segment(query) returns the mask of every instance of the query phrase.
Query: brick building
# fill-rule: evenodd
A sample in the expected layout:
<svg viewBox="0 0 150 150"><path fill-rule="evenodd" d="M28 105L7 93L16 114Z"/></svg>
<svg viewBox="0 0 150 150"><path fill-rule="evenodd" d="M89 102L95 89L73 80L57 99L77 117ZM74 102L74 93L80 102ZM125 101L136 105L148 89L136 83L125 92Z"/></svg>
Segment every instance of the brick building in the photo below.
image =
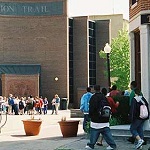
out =
<svg viewBox="0 0 150 150"><path fill-rule="evenodd" d="M67 5L67 0L48 0L44 1L38 0L19 1L12 0L4 1L0 0L0 55L1 92L4 97L11 93L17 96L27 96L31 94L34 96L39 95L46 96L50 101L56 93L62 98L64 97L68 98L70 103L74 104L75 107L78 107L81 94L84 92L87 86L92 86L96 84L99 84L104 87L108 87L107 77L104 73L105 68L104 61L99 58L99 51L105 47L105 43L110 43L112 37L115 37L118 30L123 29L123 15L116 15L116 19L122 20L118 22L121 24L117 26L110 20L114 21L115 17L112 15L104 17L101 16L97 17L88 16L68 18ZM115 28L116 33L110 31Z"/></svg>
<svg viewBox="0 0 150 150"><path fill-rule="evenodd" d="M147 99L150 99L150 43L150 0L130 0L129 3L130 3L129 14L130 18L129 25L130 38L131 48L131 81L134 80L136 80L144 95Z"/></svg>

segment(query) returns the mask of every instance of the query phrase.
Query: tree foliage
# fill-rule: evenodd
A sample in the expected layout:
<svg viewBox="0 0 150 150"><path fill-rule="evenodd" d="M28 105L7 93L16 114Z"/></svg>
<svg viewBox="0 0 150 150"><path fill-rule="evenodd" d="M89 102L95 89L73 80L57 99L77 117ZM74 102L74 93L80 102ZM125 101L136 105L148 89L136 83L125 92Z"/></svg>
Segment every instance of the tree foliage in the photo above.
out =
<svg viewBox="0 0 150 150"><path fill-rule="evenodd" d="M116 38L112 39L111 47L110 60L110 72L111 80L112 84L116 84L119 90L123 90L128 89L129 82L130 78L130 64L129 47L129 38L128 31L124 30L120 30L118 33L118 36Z"/></svg>

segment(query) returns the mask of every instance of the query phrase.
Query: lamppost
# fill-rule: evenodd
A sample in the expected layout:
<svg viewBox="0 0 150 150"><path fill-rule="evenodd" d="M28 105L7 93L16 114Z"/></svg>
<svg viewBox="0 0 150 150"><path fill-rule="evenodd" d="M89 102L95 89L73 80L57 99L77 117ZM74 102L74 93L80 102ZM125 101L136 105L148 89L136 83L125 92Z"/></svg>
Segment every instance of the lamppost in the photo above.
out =
<svg viewBox="0 0 150 150"><path fill-rule="evenodd" d="M107 62L108 76L108 83L109 87L111 87L110 74L110 61L109 57L111 50L111 48L108 43L106 43L104 49L104 51L107 55Z"/></svg>

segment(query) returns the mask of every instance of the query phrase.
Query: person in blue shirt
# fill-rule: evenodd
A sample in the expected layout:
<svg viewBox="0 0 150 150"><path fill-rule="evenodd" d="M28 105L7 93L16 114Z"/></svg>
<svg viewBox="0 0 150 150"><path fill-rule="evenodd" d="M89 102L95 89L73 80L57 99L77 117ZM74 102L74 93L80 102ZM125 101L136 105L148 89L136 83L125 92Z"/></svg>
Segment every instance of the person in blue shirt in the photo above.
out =
<svg viewBox="0 0 150 150"><path fill-rule="evenodd" d="M89 103L90 99L93 94L91 93L91 89L92 88L88 87L86 89L87 92L84 94L83 95L81 98L80 106L80 110L82 111L84 115L83 126L83 130L86 132L87 121L88 123L90 121L89 114Z"/></svg>

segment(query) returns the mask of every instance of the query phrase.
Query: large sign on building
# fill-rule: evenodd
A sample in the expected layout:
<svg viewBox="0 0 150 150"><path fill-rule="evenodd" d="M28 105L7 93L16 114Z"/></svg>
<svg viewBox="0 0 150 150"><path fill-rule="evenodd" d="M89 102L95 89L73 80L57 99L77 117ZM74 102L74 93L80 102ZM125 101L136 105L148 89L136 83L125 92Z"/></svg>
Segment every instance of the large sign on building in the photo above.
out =
<svg viewBox="0 0 150 150"><path fill-rule="evenodd" d="M38 2L30 3L32 2L28 3L30 2L25 3L17 2L0 2L0 15L4 15L7 16L5 15L14 16L45 16L58 15L62 15L63 13L63 1L58 1L60 2Z"/></svg>

